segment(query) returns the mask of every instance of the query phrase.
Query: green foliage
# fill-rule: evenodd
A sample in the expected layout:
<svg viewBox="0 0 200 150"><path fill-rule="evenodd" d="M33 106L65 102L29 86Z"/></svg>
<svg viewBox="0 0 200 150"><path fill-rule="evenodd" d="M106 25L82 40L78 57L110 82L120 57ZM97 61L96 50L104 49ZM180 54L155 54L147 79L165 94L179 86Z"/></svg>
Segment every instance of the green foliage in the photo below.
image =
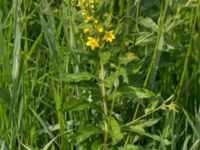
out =
<svg viewBox="0 0 200 150"><path fill-rule="evenodd" d="M64 1L46 0L15 0L11 1L1 0L0 5L0 150L38 149L97 150L133 150L154 149L191 150L200 148L200 104L199 99L200 79L200 36L199 32L200 24L200 0L109 0L85 0L86 4L81 0L62 0ZM89 41L87 37L92 37L94 41ZM96 42L95 48L90 47Z"/></svg>

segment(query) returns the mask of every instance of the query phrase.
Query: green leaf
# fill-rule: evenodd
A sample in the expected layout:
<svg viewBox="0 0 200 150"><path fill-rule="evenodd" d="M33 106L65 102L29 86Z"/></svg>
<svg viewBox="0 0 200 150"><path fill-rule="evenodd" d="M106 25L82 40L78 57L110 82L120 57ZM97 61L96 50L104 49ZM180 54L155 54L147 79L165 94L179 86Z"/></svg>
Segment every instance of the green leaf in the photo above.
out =
<svg viewBox="0 0 200 150"><path fill-rule="evenodd" d="M92 144L91 150L102 150L103 145L103 141L101 140L97 140L93 143Z"/></svg>
<svg viewBox="0 0 200 150"><path fill-rule="evenodd" d="M83 72L81 73L77 73L62 75L60 76L60 80L66 82L78 82L86 80L89 80L93 78L97 78L95 76L87 72Z"/></svg>
<svg viewBox="0 0 200 150"><path fill-rule="evenodd" d="M153 92L144 88L137 87L131 86L123 86L118 89L120 90L115 91L110 95L109 95L108 99L111 100L112 100L117 97L122 96L128 97L131 98L137 98L142 99L154 97L156 96Z"/></svg>
<svg viewBox="0 0 200 150"><path fill-rule="evenodd" d="M6 103L6 104L10 104L11 98L9 92L4 89L5 88L0 87L0 100L4 100L2 101Z"/></svg>
<svg viewBox="0 0 200 150"><path fill-rule="evenodd" d="M160 136L149 133L146 132L142 126L138 125L134 126L131 126L127 128L128 127L124 128L124 131L133 132L138 134L144 136L148 137L159 142L163 142L164 145L168 145L172 143L168 140L166 139L164 139L161 137Z"/></svg>
<svg viewBox="0 0 200 150"><path fill-rule="evenodd" d="M148 127L150 127L154 125L160 121L162 119L160 118L152 118L150 119L146 120L148 119L136 120L135 120L126 124L126 126L134 126L132 125L136 126L139 126L143 128Z"/></svg>
<svg viewBox="0 0 200 150"><path fill-rule="evenodd" d="M200 140L199 139L194 142L193 143L191 147L190 146L189 150L199 150L200 144Z"/></svg>
<svg viewBox="0 0 200 150"><path fill-rule="evenodd" d="M85 125L83 129L79 129L77 132L77 133L74 134L74 137L78 143L79 143L85 140L91 136L94 135L99 134L103 134L102 130L99 128L94 126L88 125L86 127Z"/></svg>
<svg viewBox="0 0 200 150"><path fill-rule="evenodd" d="M153 20L152 18L147 17L143 18L145 17L139 17L138 19L138 23L142 26L147 28L151 28L152 30L156 32L158 30L158 26L157 25Z"/></svg>
<svg viewBox="0 0 200 150"><path fill-rule="evenodd" d="M153 92L144 88L130 86L128 87L133 90L133 91L136 95L137 97L142 99L143 98L148 98L156 96L155 95Z"/></svg>
<svg viewBox="0 0 200 150"><path fill-rule="evenodd" d="M49 49L50 49L53 56L54 62L55 60L56 65L58 65L58 55L57 57L58 50L57 45L55 39L55 32L52 31L52 28L50 29L47 24L44 18L42 17L44 16L40 16L40 20L41 20L42 27L46 41L48 45ZM50 23L53 24L52 22ZM52 19L50 20L52 21Z"/></svg>
<svg viewBox="0 0 200 150"><path fill-rule="evenodd" d="M54 139L56 137L54 135L45 122L30 106L28 108L30 109L33 114L37 119L45 130L47 134L48 134L51 139ZM57 141L54 141L54 142L59 148L59 143L58 145Z"/></svg>
<svg viewBox="0 0 200 150"><path fill-rule="evenodd" d="M145 120L144 121L144 122L137 125L139 125L143 127L149 127L153 126L158 123L161 119L162 118L151 118L153 119Z"/></svg>
<svg viewBox="0 0 200 150"><path fill-rule="evenodd" d="M5 49L4 45L5 41L4 43L4 38L2 29L2 25L1 18L0 19L0 60L3 60L4 53Z"/></svg>
<svg viewBox="0 0 200 150"><path fill-rule="evenodd" d="M128 54L119 58L120 59L119 63L121 64L126 65L134 60L135 60L139 58L132 53L128 53Z"/></svg>
<svg viewBox="0 0 200 150"><path fill-rule="evenodd" d="M81 55L81 57L85 57L91 59L97 60L99 63L99 58L98 53L97 53L93 51L87 51L83 49L80 49L76 50L78 49L73 49L73 53L76 55Z"/></svg>
<svg viewBox="0 0 200 150"><path fill-rule="evenodd" d="M145 134L145 130L142 126L138 125L134 125L136 126L130 126L128 129L128 130L142 135L144 132Z"/></svg>
<svg viewBox="0 0 200 150"><path fill-rule="evenodd" d="M111 72L107 78L105 80L105 86L109 88L113 86L114 84L114 83L118 77L124 75L122 74L126 74L126 72L124 68L119 68L117 71L113 72Z"/></svg>
<svg viewBox="0 0 200 150"><path fill-rule="evenodd" d="M1 150L8 150L8 148L5 143L5 141L0 139L0 144Z"/></svg>
<svg viewBox="0 0 200 150"><path fill-rule="evenodd" d="M191 128L196 136L200 139L200 132L197 128L192 120L186 111L183 107L181 107L186 117L187 122L188 122L191 127Z"/></svg>
<svg viewBox="0 0 200 150"><path fill-rule="evenodd" d="M119 142L123 137L123 133L122 135L120 127L118 123L115 119L115 118L111 116L106 119L108 119L108 123L110 128L110 132L112 139L112 144L114 145L118 143L116 142Z"/></svg>
<svg viewBox="0 0 200 150"><path fill-rule="evenodd" d="M120 150L141 150L141 148L139 146L127 144L128 145L125 145L121 147L117 148Z"/></svg>
<svg viewBox="0 0 200 150"><path fill-rule="evenodd" d="M111 51L104 51L100 53L100 57L104 64L107 63L111 56Z"/></svg>
<svg viewBox="0 0 200 150"><path fill-rule="evenodd" d="M188 150L189 139L190 140L191 139L191 135L188 135L184 140L184 141L183 145L182 150Z"/></svg>
<svg viewBox="0 0 200 150"><path fill-rule="evenodd" d="M154 42L156 38L154 34L153 33L145 32L141 32L143 33L139 33L141 34L137 37L135 45L146 45L146 44Z"/></svg>
<svg viewBox="0 0 200 150"><path fill-rule="evenodd" d="M71 99L70 101L66 101L63 105L63 106L62 110L65 111L80 111L85 109L92 108L100 112L101 112L101 107L92 102L90 102L86 100Z"/></svg>

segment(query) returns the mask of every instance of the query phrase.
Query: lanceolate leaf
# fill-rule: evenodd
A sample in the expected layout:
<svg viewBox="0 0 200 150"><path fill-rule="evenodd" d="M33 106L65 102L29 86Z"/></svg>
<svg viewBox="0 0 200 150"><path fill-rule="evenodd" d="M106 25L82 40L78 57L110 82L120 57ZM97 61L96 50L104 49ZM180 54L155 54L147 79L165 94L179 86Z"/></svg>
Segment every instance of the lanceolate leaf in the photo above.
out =
<svg viewBox="0 0 200 150"><path fill-rule="evenodd" d="M128 145L125 145L121 147L119 147L119 150L142 150L142 148L138 146L134 145L126 144Z"/></svg>
<svg viewBox="0 0 200 150"><path fill-rule="evenodd" d="M121 87L120 87L118 91L113 92L109 97L110 100L112 100L112 99L117 97L122 96L133 98L137 98L141 99L150 98L156 96L153 92L147 89L139 87L129 86L123 86Z"/></svg>
<svg viewBox="0 0 200 150"><path fill-rule="evenodd" d="M60 80L66 82L78 82L86 80L91 80L89 79L95 78L95 76L87 72L83 72L81 73L77 73L62 75L60 76Z"/></svg>
<svg viewBox="0 0 200 150"><path fill-rule="evenodd" d="M139 120L135 120L126 124L125 126L134 126L132 125L136 126L139 126L143 128L148 127L150 127L154 125L160 121L162 119L160 118L151 118L153 119L150 119L146 120L148 119Z"/></svg>
<svg viewBox="0 0 200 150"><path fill-rule="evenodd" d="M143 26L143 27L150 28L154 31L157 31L158 30L158 26L157 25L153 20L152 18L147 17L145 18L141 17L137 20L139 20L139 24Z"/></svg>
<svg viewBox="0 0 200 150"><path fill-rule="evenodd" d="M133 132L138 134L139 135L148 137L156 141L161 142L162 141L164 145L169 145L171 142L170 141L166 139L162 139L160 136L146 132L142 126L136 125L137 126L133 126L126 128L122 129L128 132Z"/></svg>
<svg viewBox="0 0 200 150"><path fill-rule="evenodd" d="M33 114L35 116L42 126L46 131L51 139L54 139L56 137L54 135L45 122L34 110L30 107L29 108ZM59 147L59 143L58 145L57 141L54 141L57 146Z"/></svg>
<svg viewBox="0 0 200 150"><path fill-rule="evenodd" d="M90 102L86 100L83 100L73 99L69 101L66 101L63 106L62 110L67 111L80 111L85 109L92 108L100 112L101 112L101 107L94 103L95 102Z"/></svg>
<svg viewBox="0 0 200 150"><path fill-rule="evenodd" d="M82 128L77 131L78 132L74 134L74 137L78 143L79 143L85 140L93 135L102 134L103 133L101 129L97 127L89 125L85 126L83 130Z"/></svg>
<svg viewBox="0 0 200 150"><path fill-rule="evenodd" d="M138 98L149 98L155 96L155 94L151 91L144 88L130 86L128 87L135 93Z"/></svg>
<svg viewBox="0 0 200 150"><path fill-rule="evenodd" d="M110 128L110 132L112 139L112 144L114 145L118 142L123 138L123 133L122 135L120 127L118 123L115 119L115 118L111 116L109 117L108 118L108 123Z"/></svg>

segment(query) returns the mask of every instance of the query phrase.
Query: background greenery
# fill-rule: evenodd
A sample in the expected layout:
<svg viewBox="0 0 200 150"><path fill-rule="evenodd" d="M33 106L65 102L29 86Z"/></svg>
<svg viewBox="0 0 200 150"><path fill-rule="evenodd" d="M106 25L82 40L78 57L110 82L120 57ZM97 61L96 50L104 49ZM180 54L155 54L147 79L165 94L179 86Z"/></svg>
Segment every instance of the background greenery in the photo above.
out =
<svg viewBox="0 0 200 150"><path fill-rule="evenodd" d="M112 0L108 1L102 0L96 9L96 17L101 21L105 28L114 30L116 39L112 43L101 45L99 49L93 51L85 47L86 35L82 33L85 26L78 0L47 0L15 0L11 1L1 0L0 5L0 146L2 150L42 149L85 150L111 149L128 150L160 149L183 150L200 150L200 53L200 36L199 32L200 22L200 0ZM102 18L104 12L111 14L106 18Z"/></svg>

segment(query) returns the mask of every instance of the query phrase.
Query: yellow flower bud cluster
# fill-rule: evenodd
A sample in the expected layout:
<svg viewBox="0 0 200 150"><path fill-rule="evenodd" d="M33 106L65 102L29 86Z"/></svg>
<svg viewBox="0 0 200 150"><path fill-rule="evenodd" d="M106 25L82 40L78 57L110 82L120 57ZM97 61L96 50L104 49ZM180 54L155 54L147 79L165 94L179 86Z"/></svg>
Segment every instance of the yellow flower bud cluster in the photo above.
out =
<svg viewBox="0 0 200 150"><path fill-rule="evenodd" d="M82 15L85 16L86 15L88 11L93 14L95 14L95 4L99 2L98 0L93 1L95 0L80 0L79 3L81 4L79 4L81 8L82 12Z"/></svg>
<svg viewBox="0 0 200 150"><path fill-rule="evenodd" d="M97 0L80 0L80 3L81 13L84 19L85 27L83 30L83 32L86 36L87 34L87 39L86 46L90 47L93 50L99 47L101 42L103 44L104 40L106 42L112 42L115 38L114 31L112 30L105 30L101 22L101 20L97 19L98 17L96 13L95 15L95 9L97 8L99 1ZM109 16L110 14L107 12L101 15L105 18Z"/></svg>

